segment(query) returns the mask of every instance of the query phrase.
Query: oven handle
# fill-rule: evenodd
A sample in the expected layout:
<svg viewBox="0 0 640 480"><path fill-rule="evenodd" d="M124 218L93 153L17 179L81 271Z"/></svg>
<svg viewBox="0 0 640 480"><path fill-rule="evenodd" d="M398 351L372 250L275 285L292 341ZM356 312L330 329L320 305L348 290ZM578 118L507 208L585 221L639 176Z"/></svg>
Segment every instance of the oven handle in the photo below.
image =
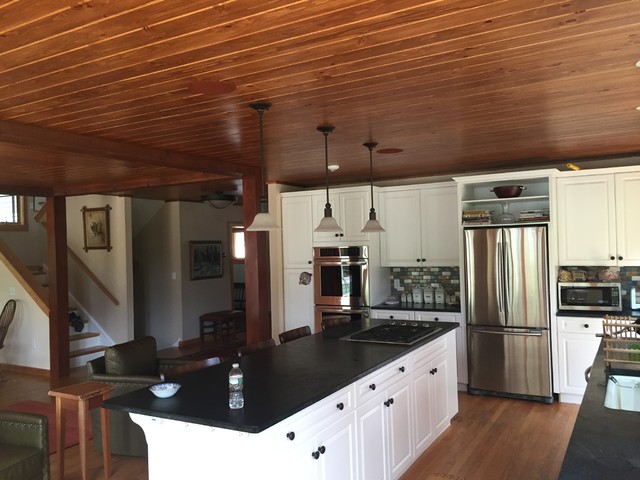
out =
<svg viewBox="0 0 640 480"><path fill-rule="evenodd" d="M369 312L368 308L362 309L353 308L351 309L342 309L339 307L332 307L322 306L316 305L315 308L322 313L332 313L355 314L368 314Z"/></svg>
<svg viewBox="0 0 640 480"><path fill-rule="evenodd" d="M366 260L348 261L350 260L338 261L330 261L318 259L315 259L314 262L315 265L324 266L368 266L368 261Z"/></svg>

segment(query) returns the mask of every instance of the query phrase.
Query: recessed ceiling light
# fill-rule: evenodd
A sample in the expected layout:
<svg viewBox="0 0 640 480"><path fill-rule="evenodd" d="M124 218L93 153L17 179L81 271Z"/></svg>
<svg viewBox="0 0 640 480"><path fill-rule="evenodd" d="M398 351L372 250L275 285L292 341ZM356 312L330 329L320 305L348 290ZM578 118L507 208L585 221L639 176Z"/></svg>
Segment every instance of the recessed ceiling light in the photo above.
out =
<svg viewBox="0 0 640 480"><path fill-rule="evenodd" d="M376 150L377 153L384 154L394 154L403 152L403 149L401 148L383 148Z"/></svg>
<svg viewBox="0 0 640 480"><path fill-rule="evenodd" d="M236 90L236 86L232 82L228 82L211 79L193 79L186 88L192 93L207 95L219 95L232 92Z"/></svg>
<svg viewBox="0 0 640 480"><path fill-rule="evenodd" d="M330 172L334 172L338 170L340 168L339 165L333 164L332 165L328 165L328 167L327 167Z"/></svg>
<svg viewBox="0 0 640 480"><path fill-rule="evenodd" d="M637 61L635 65L640 68L640 60L638 61Z"/></svg>
<svg viewBox="0 0 640 480"><path fill-rule="evenodd" d="M638 106L637 105L636 110L640 111L640 106Z"/></svg>

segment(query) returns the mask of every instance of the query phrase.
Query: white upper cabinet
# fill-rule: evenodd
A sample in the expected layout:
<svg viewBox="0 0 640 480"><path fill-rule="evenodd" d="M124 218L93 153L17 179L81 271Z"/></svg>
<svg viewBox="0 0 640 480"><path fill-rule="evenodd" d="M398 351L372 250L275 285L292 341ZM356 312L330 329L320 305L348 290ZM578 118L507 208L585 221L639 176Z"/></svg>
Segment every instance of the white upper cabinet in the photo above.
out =
<svg viewBox="0 0 640 480"><path fill-rule="evenodd" d="M282 200L283 262L285 268L312 268L313 260L312 233L313 229L312 198L308 195L283 195Z"/></svg>
<svg viewBox="0 0 640 480"><path fill-rule="evenodd" d="M380 234L381 248L381 266L454 266L459 264L458 251L457 193L454 184L426 185L428 186L394 187L382 190L379 195L380 202L379 219L386 231Z"/></svg>
<svg viewBox="0 0 640 480"><path fill-rule="evenodd" d="M559 260L561 265L589 265L632 266L640 263L640 225L632 210L640 203L640 172L566 176L557 179L558 209L558 240Z"/></svg>
<svg viewBox="0 0 640 480"><path fill-rule="evenodd" d="M351 244L358 245L369 242L369 234L360 232L369 218L370 200L370 188L365 188L329 190L329 199L332 206L332 213L339 225L343 229L343 233L323 233L313 232L313 244ZM324 210L326 202L326 190L320 193L316 192L313 195L313 225L312 230L316 228L324 216Z"/></svg>

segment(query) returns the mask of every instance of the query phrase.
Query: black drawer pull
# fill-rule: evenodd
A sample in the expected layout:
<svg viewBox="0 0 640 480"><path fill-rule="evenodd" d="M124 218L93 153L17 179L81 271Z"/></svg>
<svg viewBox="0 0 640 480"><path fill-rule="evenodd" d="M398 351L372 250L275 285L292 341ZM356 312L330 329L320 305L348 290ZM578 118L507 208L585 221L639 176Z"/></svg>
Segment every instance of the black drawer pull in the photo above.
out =
<svg viewBox="0 0 640 480"><path fill-rule="evenodd" d="M369 387L371 390L375 390L376 388L375 382L374 384L370 384Z"/></svg>
<svg viewBox="0 0 640 480"><path fill-rule="evenodd" d="M318 450L319 450L320 454L324 454L326 452L326 448L324 446L320 446Z"/></svg>
<svg viewBox="0 0 640 480"><path fill-rule="evenodd" d="M339 410L343 410L344 408L344 404L341 402L336 405L336 406Z"/></svg>
<svg viewBox="0 0 640 480"><path fill-rule="evenodd" d="M589 324L586 324L585 322L584 327L585 328L589 328Z"/></svg>
<svg viewBox="0 0 640 480"><path fill-rule="evenodd" d="M290 433L289 431L286 435L287 438L292 441L295 439L295 434L292 430Z"/></svg>
<svg viewBox="0 0 640 480"><path fill-rule="evenodd" d="M406 367L402 366L400 368L399 366L399 371L401 372L405 372L405 368Z"/></svg>
<svg viewBox="0 0 640 480"><path fill-rule="evenodd" d="M313 458L317 460L318 458L319 460L320 454L318 451L313 451L315 452L311 452L313 453L311 454Z"/></svg>

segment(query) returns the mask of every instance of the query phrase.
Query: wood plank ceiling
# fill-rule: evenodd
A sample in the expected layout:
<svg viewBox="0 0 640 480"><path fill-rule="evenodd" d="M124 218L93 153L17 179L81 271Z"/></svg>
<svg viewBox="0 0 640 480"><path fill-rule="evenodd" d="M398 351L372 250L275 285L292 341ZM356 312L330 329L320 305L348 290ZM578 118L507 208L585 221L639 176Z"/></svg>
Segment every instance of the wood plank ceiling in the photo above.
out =
<svg viewBox="0 0 640 480"><path fill-rule="evenodd" d="M336 185L368 180L368 151L361 143L371 139L379 142L378 149L402 148L402 153L374 156L375 181L477 172L492 169L532 168L585 159L633 156L640 151L640 68L640 1L636 0L439 0L315 0L228 0L4 0L0 5L0 189L10 193L57 195L117 192L142 197L197 200L203 193L238 189L239 177L259 167L258 116L248 105L255 100L270 100L274 106L264 114L267 180L307 187L324 185L324 141L316 126L327 123L337 126L329 138L329 161L341 167L330 179Z"/></svg>

